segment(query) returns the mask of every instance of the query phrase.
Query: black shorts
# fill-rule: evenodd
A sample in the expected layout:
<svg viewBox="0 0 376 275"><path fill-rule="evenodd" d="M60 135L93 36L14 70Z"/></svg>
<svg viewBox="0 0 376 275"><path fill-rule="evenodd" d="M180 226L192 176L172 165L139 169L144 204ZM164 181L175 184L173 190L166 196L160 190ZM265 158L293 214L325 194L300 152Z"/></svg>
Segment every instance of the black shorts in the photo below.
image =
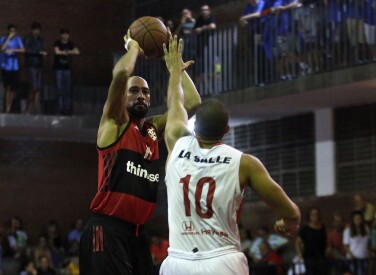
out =
<svg viewBox="0 0 376 275"><path fill-rule="evenodd" d="M18 71L10 71L2 70L2 75L4 87L5 89L8 87L10 87L13 92L16 88L17 90L18 82Z"/></svg>
<svg viewBox="0 0 376 275"><path fill-rule="evenodd" d="M79 263L80 275L148 275L153 274L153 267L148 240L142 226L139 228L135 225L110 216L98 214L92 214L82 233L80 245L80 259Z"/></svg>

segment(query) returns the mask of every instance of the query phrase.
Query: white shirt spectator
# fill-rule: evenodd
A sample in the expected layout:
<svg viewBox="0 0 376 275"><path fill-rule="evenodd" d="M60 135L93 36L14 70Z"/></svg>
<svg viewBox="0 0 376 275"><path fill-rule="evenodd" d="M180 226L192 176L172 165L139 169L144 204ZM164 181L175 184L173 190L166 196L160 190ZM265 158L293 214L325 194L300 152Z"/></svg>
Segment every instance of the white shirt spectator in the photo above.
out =
<svg viewBox="0 0 376 275"><path fill-rule="evenodd" d="M288 243L288 239L276 234L270 234L267 241L272 249L275 250L280 247L283 246ZM258 259L261 259L261 254L259 248L260 244L264 241L263 240L261 237L257 237L253 242L252 244L251 251L252 256Z"/></svg>
<svg viewBox="0 0 376 275"><path fill-rule="evenodd" d="M358 235L356 236L351 236L350 233L350 229L349 227L344 230L343 235L343 244L349 246L349 249L354 256L358 259L364 259L368 257L368 250L370 238L369 234L367 229L367 234L363 236ZM350 258L350 255L347 255L348 258Z"/></svg>

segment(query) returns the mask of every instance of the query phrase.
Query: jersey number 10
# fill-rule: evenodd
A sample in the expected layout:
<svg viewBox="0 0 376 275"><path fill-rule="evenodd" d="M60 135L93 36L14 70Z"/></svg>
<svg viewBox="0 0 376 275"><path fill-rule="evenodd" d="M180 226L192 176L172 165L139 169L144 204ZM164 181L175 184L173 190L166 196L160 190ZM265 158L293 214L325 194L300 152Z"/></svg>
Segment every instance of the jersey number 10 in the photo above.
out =
<svg viewBox="0 0 376 275"><path fill-rule="evenodd" d="M212 202L213 202L215 187L216 189L216 183L214 179L210 177L203 177L198 180L196 187L195 194L195 203L196 213L202 218L206 219L210 219L213 215ZM191 216L190 202L188 194L189 194L189 186L191 175L188 175L180 179L180 183L184 184L183 185L184 199L185 212L186 216ZM200 203L204 184L208 184L209 186L206 198L206 203L207 211L204 213Z"/></svg>

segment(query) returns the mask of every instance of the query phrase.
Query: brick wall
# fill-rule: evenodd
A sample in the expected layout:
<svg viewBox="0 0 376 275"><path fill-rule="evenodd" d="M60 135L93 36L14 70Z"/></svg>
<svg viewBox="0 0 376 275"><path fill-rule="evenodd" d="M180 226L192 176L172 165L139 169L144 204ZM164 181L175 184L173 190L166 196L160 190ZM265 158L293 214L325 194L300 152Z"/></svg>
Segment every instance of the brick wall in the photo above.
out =
<svg viewBox="0 0 376 275"><path fill-rule="evenodd" d="M75 83L82 85L85 84L95 85L100 84L107 84L111 77L112 61L112 52L121 51L123 44L123 37L131 20L132 8L130 0L110 0L112 1L98 0L83 1L77 0L30 0L26 1L21 0L7 1L1 4L0 31L0 35L7 35L6 29L8 24L12 23L17 25L18 29L18 33L22 38L29 33L31 22L36 21L41 23L43 28L42 32L49 54L46 58L45 63L46 78L47 82L52 82L53 43L59 38L59 32L62 27L66 27L70 29L71 33L71 39L81 51L81 55L75 58L74 63ZM22 73L22 79L26 78Z"/></svg>

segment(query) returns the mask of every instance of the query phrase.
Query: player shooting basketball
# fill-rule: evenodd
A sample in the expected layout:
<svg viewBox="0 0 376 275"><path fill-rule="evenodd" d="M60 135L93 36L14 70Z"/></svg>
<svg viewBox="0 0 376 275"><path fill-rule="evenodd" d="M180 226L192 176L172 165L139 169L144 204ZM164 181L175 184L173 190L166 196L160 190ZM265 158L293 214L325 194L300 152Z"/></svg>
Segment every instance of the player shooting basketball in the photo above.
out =
<svg viewBox="0 0 376 275"><path fill-rule="evenodd" d="M158 143L158 139L163 136L167 118L167 114L146 118L150 103L151 91L146 80L138 76L132 76L138 57L143 56L143 50L136 41L131 39L129 30L125 38L127 51L114 67L112 80L99 126L97 140L97 147L99 159L98 176L98 190L90 206L91 216L82 235L80 247L80 275L128 274L147 275L153 274L153 267L147 239L143 230L143 225L150 217L155 207L157 192L157 187L160 181L160 169ZM182 72L182 81L186 111L190 114L200 103L200 98L192 81L186 72Z"/></svg>
<svg viewBox="0 0 376 275"><path fill-rule="evenodd" d="M228 122L229 116L228 112L222 103L214 99L207 99L196 109L195 136L187 128L188 116L184 106L184 96L182 83L184 71L189 64L182 61L182 39L178 42L176 36L169 41L169 51L164 47L166 64L170 74L168 90L168 113L165 134L165 140L168 151L168 158L166 168L166 182L168 198L168 207L169 237L170 247L168 251L169 255L162 265L160 274L167 275L213 274L220 275L242 275L249 274L247 260L244 254L240 250L240 241L237 223L238 212L243 196L242 190L248 185L270 206L283 218L275 222L276 231L285 235L295 234L298 230L300 219L300 212L298 208L288 197L283 190L269 175L262 163L254 157L239 151L222 143L222 139L229 129Z"/></svg>

